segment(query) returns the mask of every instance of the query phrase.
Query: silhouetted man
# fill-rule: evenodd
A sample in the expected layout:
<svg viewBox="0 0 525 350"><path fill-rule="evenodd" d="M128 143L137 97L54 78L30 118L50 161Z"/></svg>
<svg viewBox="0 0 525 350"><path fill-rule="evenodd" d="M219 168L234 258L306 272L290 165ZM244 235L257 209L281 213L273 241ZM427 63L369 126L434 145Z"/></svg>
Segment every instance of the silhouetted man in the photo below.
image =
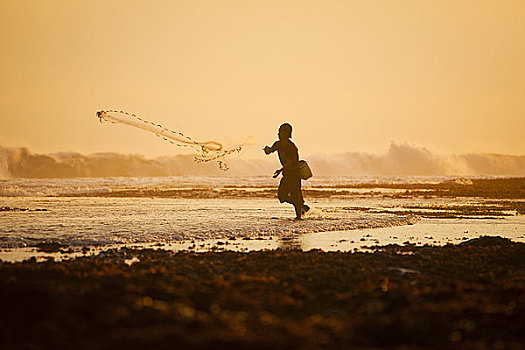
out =
<svg viewBox="0 0 525 350"><path fill-rule="evenodd" d="M292 133L292 125L285 123L279 127L278 136L279 140L274 143L271 147L265 146L264 151L266 155L270 154L277 151L282 168L275 171L274 178L282 172L282 178L279 185L278 194L278 198L281 203L286 202L294 205L297 220L300 220L305 213L310 209L304 202L301 189L301 178L299 174L298 161L299 161L298 150L294 143L290 140Z"/></svg>

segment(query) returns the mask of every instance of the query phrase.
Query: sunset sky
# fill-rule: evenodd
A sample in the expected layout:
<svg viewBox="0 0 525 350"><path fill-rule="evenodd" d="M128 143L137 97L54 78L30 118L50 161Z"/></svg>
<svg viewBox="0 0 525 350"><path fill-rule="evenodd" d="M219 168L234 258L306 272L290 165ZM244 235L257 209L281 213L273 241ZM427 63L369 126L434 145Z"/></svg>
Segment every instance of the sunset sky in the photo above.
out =
<svg viewBox="0 0 525 350"><path fill-rule="evenodd" d="M485 152L525 155L525 0L463 1L304 1L191 0L185 1L51 1L0 0L0 101L1 109L0 146L28 147L34 152L48 153L62 151L135 153L150 156L179 154L183 151L142 131L125 126L98 123L94 112L103 109L120 109L132 112L199 139L239 139L253 134L257 140L246 156L262 156L262 146L274 142L279 124L286 121L294 125L294 137L303 155L352 151L383 153L392 141L409 143L445 153Z"/></svg>

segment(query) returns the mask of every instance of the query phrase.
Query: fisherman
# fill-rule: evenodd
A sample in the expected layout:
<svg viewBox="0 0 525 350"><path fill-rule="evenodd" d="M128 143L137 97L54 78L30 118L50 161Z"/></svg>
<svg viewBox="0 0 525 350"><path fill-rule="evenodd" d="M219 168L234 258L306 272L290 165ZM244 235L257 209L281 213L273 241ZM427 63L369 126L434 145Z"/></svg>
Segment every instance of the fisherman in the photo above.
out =
<svg viewBox="0 0 525 350"><path fill-rule="evenodd" d="M278 198L281 203L285 202L294 205L296 216L295 220L301 220L310 207L304 204L301 188L301 178L299 174L299 163L298 148L290 139L292 135L292 126L288 123L284 123L279 127L278 134L278 139L271 147L265 146L264 151L267 156L277 150L279 160L282 166L282 168L275 171L273 177L275 178L282 173L282 177L278 189Z"/></svg>

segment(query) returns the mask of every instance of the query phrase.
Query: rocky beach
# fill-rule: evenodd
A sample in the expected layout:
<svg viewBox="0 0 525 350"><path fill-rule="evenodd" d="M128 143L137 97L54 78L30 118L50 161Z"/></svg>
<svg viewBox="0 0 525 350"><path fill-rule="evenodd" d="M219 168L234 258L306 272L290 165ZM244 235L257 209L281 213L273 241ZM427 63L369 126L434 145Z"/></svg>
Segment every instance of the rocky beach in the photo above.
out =
<svg viewBox="0 0 525 350"><path fill-rule="evenodd" d="M32 259L19 263L0 263L0 344L3 349L111 349L115 348L200 349L279 349L416 348L523 349L525 345L523 327L525 320L525 244L498 237L482 237L455 245L433 246L391 245L376 247L370 252L339 252L276 250L245 253L234 252L176 253L160 249L112 249L93 255L57 262L51 260L39 263Z"/></svg>

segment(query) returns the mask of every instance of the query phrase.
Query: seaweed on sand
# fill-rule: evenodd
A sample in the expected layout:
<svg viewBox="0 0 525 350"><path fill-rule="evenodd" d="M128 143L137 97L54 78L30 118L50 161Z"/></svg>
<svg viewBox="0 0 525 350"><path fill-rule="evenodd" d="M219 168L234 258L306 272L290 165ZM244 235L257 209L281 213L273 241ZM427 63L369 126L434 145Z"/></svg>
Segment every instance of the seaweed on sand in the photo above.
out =
<svg viewBox="0 0 525 350"><path fill-rule="evenodd" d="M275 250L246 253L225 252L191 253L175 253L163 250L120 249L58 263L51 261L40 263L32 260L21 263L0 263L0 348L76 348L80 349L141 348L213 349L372 348L384 347L427 348L457 347L462 348L525 348L523 328L525 320L525 244L511 242L505 239L484 237L459 244L440 247L386 246L374 253L327 253L320 251ZM413 254L399 254L406 248Z"/></svg>

